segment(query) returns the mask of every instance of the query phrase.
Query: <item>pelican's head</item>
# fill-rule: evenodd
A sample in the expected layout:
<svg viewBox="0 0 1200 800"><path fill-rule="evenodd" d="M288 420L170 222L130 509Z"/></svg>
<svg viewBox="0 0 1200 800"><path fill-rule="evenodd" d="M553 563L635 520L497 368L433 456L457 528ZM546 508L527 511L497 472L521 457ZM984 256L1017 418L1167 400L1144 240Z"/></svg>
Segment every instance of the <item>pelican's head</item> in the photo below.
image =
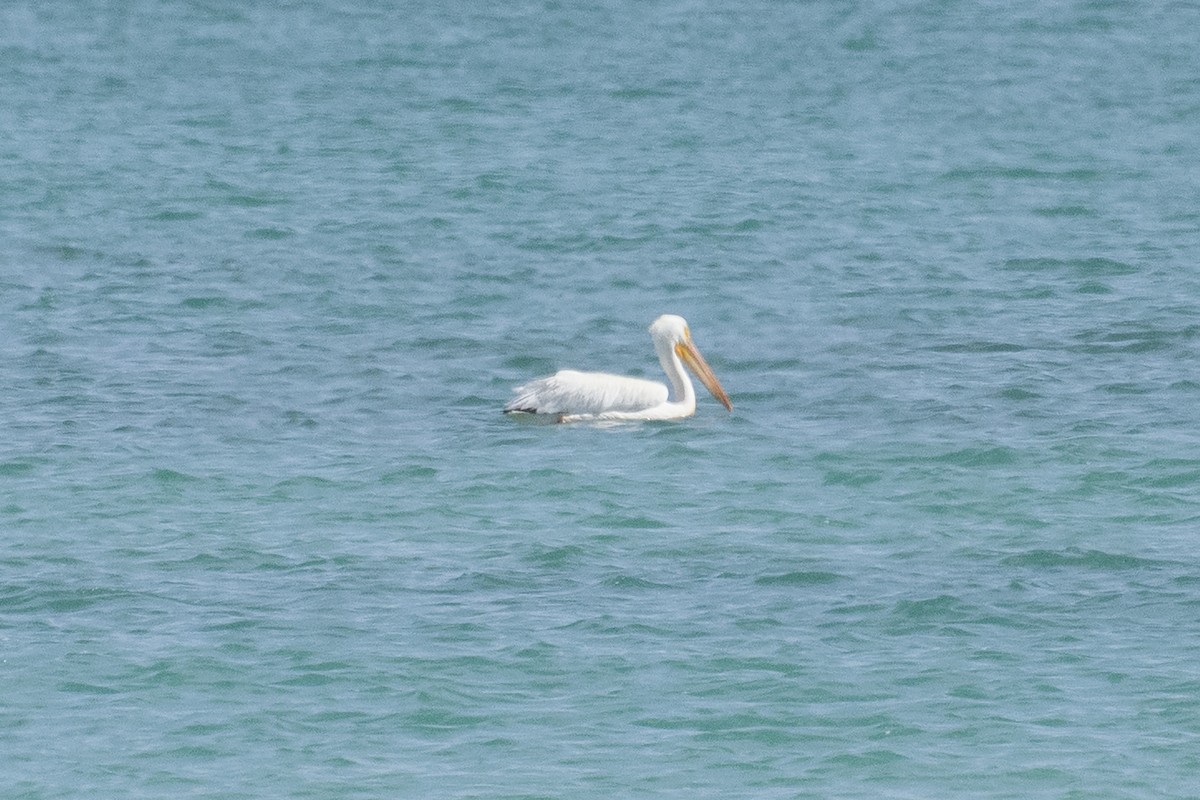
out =
<svg viewBox="0 0 1200 800"><path fill-rule="evenodd" d="M732 404L727 394L694 343L686 320L680 316L667 314L659 317L651 325L649 329L657 351L661 353L673 352L696 376L710 392L727 410L732 411Z"/></svg>

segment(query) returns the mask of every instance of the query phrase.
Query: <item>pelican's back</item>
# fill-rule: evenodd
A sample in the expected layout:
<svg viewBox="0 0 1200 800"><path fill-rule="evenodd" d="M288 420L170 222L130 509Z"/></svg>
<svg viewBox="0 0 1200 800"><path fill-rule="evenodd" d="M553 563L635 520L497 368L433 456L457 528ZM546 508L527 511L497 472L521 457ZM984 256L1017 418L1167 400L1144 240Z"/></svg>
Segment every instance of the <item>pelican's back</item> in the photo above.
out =
<svg viewBox="0 0 1200 800"><path fill-rule="evenodd" d="M503 411L554 414L601 414L607 412L634 412L658 406L667 401L669 392L666 386L658 382L603 373L562 370L554 375L532 381L516 388L514 397L505 407Z"/></svg>

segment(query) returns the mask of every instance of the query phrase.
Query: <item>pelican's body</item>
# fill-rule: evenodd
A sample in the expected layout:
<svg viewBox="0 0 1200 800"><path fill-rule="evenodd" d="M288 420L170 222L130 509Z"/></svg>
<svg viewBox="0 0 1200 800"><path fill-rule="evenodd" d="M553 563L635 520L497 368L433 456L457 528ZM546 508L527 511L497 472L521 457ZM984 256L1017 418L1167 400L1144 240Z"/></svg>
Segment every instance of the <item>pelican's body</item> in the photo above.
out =
<svg viewBox="0 0 1200 800"><path fill-rule="evenodd" d="M671 384L670 388L658 382L603 373L562 370L554 375L532 381L516 388L514 398L503 408L506 413L520 412L553 415L561 422L584 420L666 420L687 417L695 413L696 399L694 388L684 369L685 362L714 396L730 411L732 406L726 393L692 341L686 321L679 316L665 315L658 318L649 328L659 360Z"/></svg>

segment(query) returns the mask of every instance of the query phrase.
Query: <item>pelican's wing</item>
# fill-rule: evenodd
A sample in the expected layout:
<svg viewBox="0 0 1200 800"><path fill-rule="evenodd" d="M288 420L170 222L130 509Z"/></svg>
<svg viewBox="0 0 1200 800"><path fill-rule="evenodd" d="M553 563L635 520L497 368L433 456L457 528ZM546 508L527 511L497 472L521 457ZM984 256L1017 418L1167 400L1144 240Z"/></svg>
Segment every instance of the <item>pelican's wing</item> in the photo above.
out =
<svg viewBox="0 0 1200 800"><path fill-rule="evenodd" d="M556 414L600 414L606 412L633 412L661 405L667 401L669 392L666 386L657 382L603 373L562 370L554 375L532 381L516 388L514 398L503 408L507 412L522 412Z"/></svg>

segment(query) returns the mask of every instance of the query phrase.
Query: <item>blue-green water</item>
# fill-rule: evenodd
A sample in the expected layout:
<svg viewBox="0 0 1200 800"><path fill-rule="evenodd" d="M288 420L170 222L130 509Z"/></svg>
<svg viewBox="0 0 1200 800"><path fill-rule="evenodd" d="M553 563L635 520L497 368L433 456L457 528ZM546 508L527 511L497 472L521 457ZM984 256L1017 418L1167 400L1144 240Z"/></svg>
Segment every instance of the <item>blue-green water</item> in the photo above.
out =
<svg viewBox="0 0 1200 800"><path fill-rule="evenodd" d="M0 12L0 760L5 798L1195 797L1200 785L1200 68L1196 3L576 3L112 2L6 4ZM696 417L670 425L525 425L499 413L512 385L563 366L655 375L647 324L662 312L683 314L736 405L731 416L705 395Z"/></svg>

